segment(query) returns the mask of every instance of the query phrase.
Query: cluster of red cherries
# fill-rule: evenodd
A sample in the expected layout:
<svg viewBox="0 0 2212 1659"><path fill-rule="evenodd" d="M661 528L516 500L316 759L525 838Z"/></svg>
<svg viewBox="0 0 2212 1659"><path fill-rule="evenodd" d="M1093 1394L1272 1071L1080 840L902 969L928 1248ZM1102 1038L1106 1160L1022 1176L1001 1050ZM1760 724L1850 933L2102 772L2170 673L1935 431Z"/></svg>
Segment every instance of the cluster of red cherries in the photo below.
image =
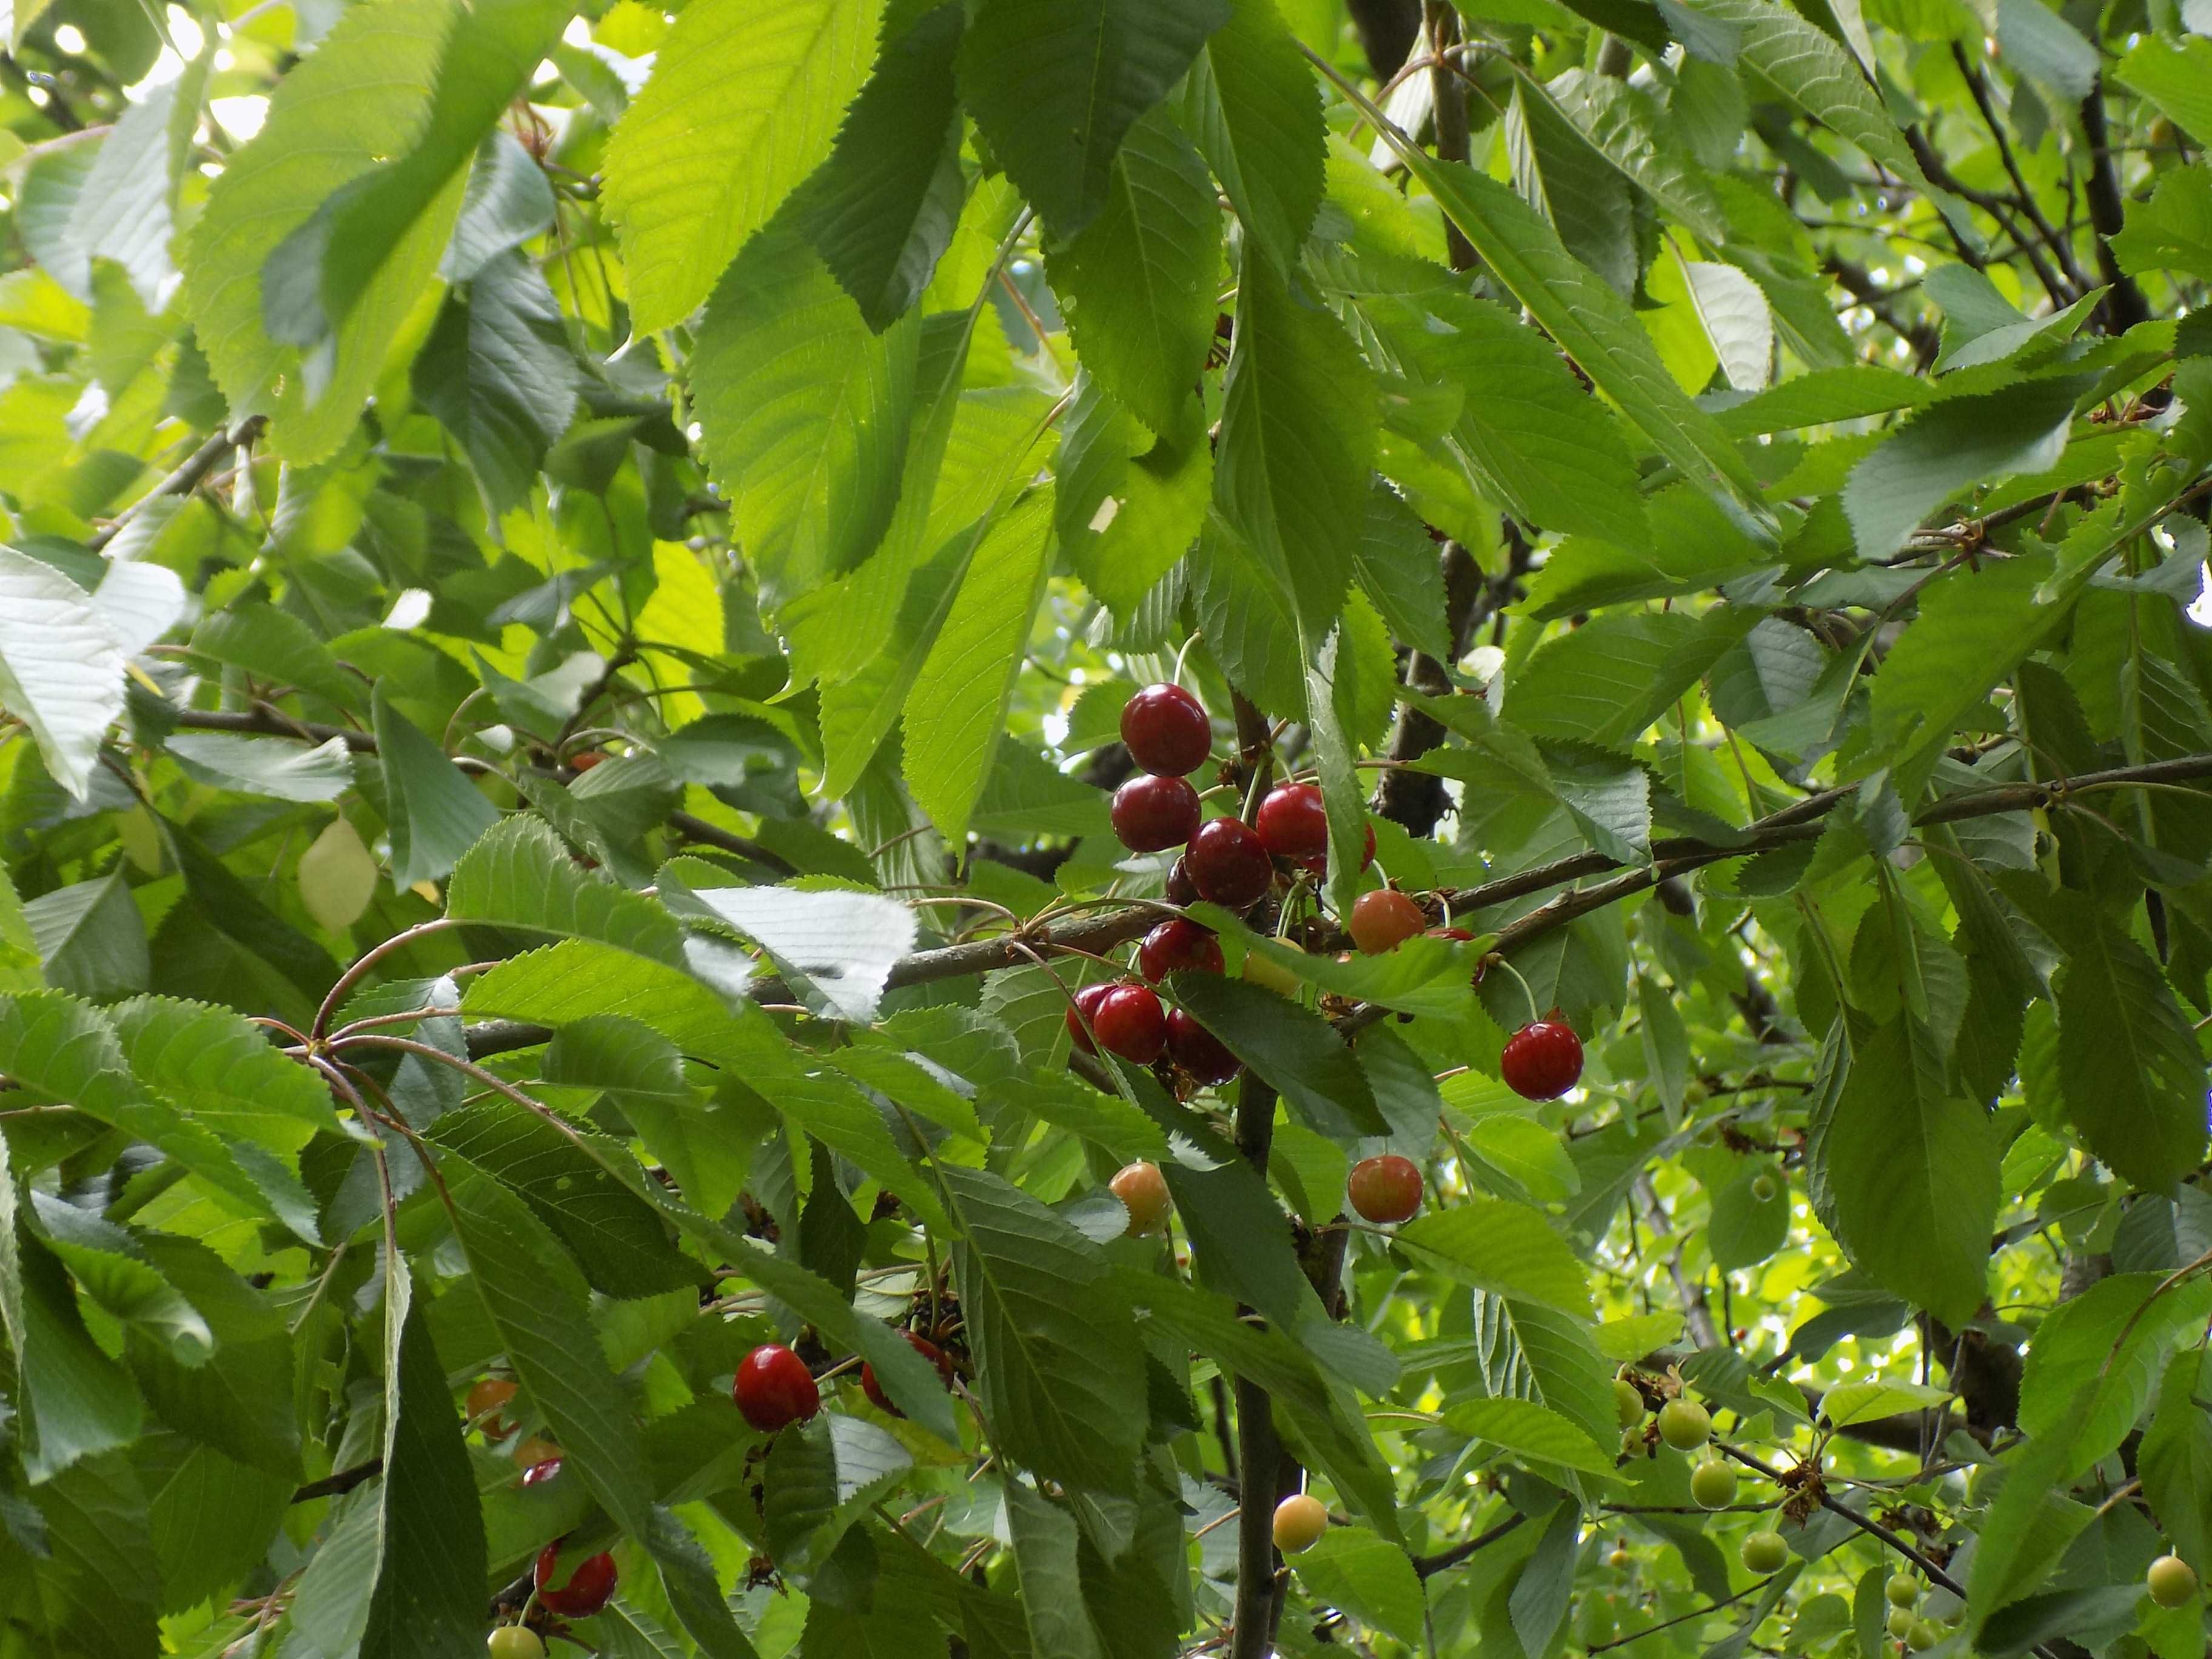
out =
<svg viewBox="0 0 2212 1659"><path fill-rule="evenodd" d="M1152 853L1183 846L1167 878L1166 898L1177 906L1201 898L1237 912L1248 909L1267 894L1275 880L1277 861L1317 877L1326 872L1329 831L1322 791L1310 782L1290 782L1274 788L1261 801L1250 825L1232 816L1204 819L1201 799L1186 775L1204 765L1212 751L1212 724L1198 698L1177 684L1159 682L1138 690L1123 708L1119 726L1123 744L1140 771L1115 791L1110 812L1116 836L1132 851ZM1087 1054L1103 1049L1134 1064L1151 1066L1164 1054L1202 1086L1231 1081L1240 1067L1236 1056L1185 1011L1165 1008L1152 987L1177 971L1223 972L1224 957L1212 932L1180 915L1159 923L1141 941L1134 963L1143 983L1124 981L1089 985L1074 993L1066 1021L1074 1045ZM1583 1046L1572 1028L1556 1018L1533 1018L1504 1045L1500 1072L1509 1086L1528 1099L1553 1100L1573 1086L1583 1072ZM1402 891L1384 886L1359 895L1345 922L1353 945L1364 955L1382 954L1431 928L1419 903ZM1367 830L1363 869L1374 860L1372 828ZM1474 937L1461 928L1433 930L1460 940Z"/></svg>

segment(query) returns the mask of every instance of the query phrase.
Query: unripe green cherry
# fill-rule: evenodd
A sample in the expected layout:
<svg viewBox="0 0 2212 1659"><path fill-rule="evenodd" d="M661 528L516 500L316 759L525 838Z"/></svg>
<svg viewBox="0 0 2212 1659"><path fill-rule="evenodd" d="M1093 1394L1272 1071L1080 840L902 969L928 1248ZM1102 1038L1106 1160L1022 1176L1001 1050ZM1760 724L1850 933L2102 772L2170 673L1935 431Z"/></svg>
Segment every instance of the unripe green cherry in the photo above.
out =
<svg viewBox="0 0 2212 1659"><path fill-rule="evenodd" d="M1633 1558L1629 1551L1623 1547L1616 1546L1606 1556L1607 1565L1617 1570L1625 1570L1632 1565Z"/></svg>
<svg viewBox="0 0 2212 1659"><path fill-rule="evenodd" d="M1893 1638L1901 1641L1905 1639L1914 1625L1919 1621L1917 1614L1910 1607L1893 1607L1887 1615L1887 1628Z"/></svg>
<svg viewBox="0 0 2212 1659"><path fill-rule="evenodd" d="M2185 1605L2196 1594L2199 1584L2195 1571L2179 1557L2170 1554L2157 1559L2147 1571L2146 1586L2153 1601L2161 1607L2172 1608Z"/></svg>
<svg viewBox="0 0 2212 1659"><path fill-rule="evenodd" d="M1780 1186L1775 1176L1770 1172L1762 1171L1753 1176L1749 1185L1749 1194L1757 1203L1765 1204L1771 1202L1780 1194Z"/></svg>
<svg viewBox="0 0 2212 1659"><path fill-rule="evenodd" d="M1644 1431L1638 1428L1630 1428L1623 1431L1620 1445L1620 1456L1632 1457L1644 1454L1647 1449L1647 1443Z"/></svg>
<svg viewBox="0 0 2212 1659"><path fill-rule="evenodd" d="M489 1659L545 1659L546 1650L540 1638L532 1631L522 1625L499 1626L489 1633L487 1643Z"/></svg>
<svg viewBox="0 0 2212 1659"><path fill-rule="evenodd" d="M1711 1437L1711 1419L1706 1409L1694 1401L1680 1398L1667 1402L1656 1415L1661 1438L1676 1450L1692 1451L1705 1445Z"/></svg>
<svg viewBox="0 0 2212 1659"><path fill-rule="evenodd" d="M1746 1569L1757 1575L1768 1576L1779 1571L1788 1560L1789 1552L1786 1541L1779 1533L1771 1530L1759 1530L1747 1534L1740 1547L1740 1559Z"/></svg>
<svg viewBox="0 0 2212 1659"><path fill-rule="evenodd" d="M1899 1573L1889 1577L1885 1586L1886 1598L1893 1607L1911 1608L1918 1601L1921 1593L1920 1582L1910 1574Z"/></svg>
<svg viewBox="0 0 2212 1659"><path fill-rule="evenodd" d="M1699 1463L1692 1472L1691 1490L1693 1499L1704 1509L1715 1510L1727 1506L1735 1498L1737 1482L1734 1469L1727 1463L1716 1460Z"/></svg>
<svg viewBox="0 0 2212 1659"><path fill-rule="evenodd" d="M1613 1385L1619 1425L1625 1429L1633 1427L1641 1423L1649 1410L1641 1391L1624 1377L1616 1377Z"/></svg>
<svg viewBox="0 0 2212 1659"><path fill-rule="evenodd" d="M1916 1619L1904 1638L1908 1648L1914 1652L1923 1652L1934 1647L1942 1639L1942 1632L1936 1626L1924 1619Z"/></svg>

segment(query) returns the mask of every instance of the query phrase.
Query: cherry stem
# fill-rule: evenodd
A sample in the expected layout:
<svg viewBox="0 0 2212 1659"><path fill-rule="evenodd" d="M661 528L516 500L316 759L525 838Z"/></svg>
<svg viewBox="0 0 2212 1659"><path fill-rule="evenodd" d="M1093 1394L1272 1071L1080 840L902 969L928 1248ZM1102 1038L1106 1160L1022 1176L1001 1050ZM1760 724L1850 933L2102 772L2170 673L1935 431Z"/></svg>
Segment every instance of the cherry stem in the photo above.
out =
<svg viewBox="0 0 2212 1659"><path fill-rule="evenodd" d="M1186 641L1177 653L1170 681L1182 688L1186 659L1191 648L1203 638L1203 629L1194 632Z"/></svg>
<svg viewBox="0 0 2212 1659"><path fill-rule="evenodd" d="M1533 1024L1540 1022L1542 1017L1532 988L1525 979L1503 954L1491 957L1491 963L1504 970L1521 987L1528 1006L1528 1024Z"/></svg>

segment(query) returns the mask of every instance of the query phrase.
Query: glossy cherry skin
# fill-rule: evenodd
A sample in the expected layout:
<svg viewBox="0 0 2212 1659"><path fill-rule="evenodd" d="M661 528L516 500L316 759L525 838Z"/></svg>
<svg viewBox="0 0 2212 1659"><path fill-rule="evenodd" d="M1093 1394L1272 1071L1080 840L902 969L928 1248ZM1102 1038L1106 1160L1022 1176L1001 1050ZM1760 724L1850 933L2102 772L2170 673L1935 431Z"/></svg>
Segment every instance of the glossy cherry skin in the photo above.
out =
<svg viewBox="0 0 2212 1659"><path fill-rule="evenodd" d="M1373 828L1370 825L1364 829L1364 846L1361 866L1362 872L1373 865L1376 850L1376 841ZM1301 866L1316 876L1326 874L1327 859L1325 850L1301 861Z"/></svg>
<svg viewBox="0 0 2212 1659"><path fill-rule="evenodd" d="M611 1600L617 1586L617 1571L612 1554L603 1553L591 1556L577 1565L565 1586L556 1588L552 1584L558 1571L560 1547L558 1541L546 1545L537 1559L533 1571L533 1581L540 1603L564 1619L586 1619L599 1613Z"/></svg>
<svg viewBox="0 0 2212 1659"><path fill-rule="evenodd" d="M1277 1507L1272 1518L1272 1535L1276 1547L1285 1554L1301 1553L1320 1540L1328 1528L1327 1509L1316 1499L1301 1492L1283 1498Z"/></svg>
<svg viewBox="0 0 2212 1659"><path fill-rule="evenodd" d="M935 1365L946 1386L950 1387L952 1375L951 1359L932 1342L910 1331L902 1333L908 1343L923 1358ZM881 1388L872 1364L864 1363L860 1375L861 1388L866 1397L879 1409L892 1416L902 1418L905 1414L889 1398Z"/></svg>
<svg viewBox="0 0 2212 1659"><path fill-rule="evenodd" d="M1179 685L1162 682L1139 690L1123 708L1120 720L1121 738L1136 764L1148 774L1180 776L1202 767L1211 753L1212 736L1210 722L1199 699Z"/></svg>
<svg viewBox="0 0 2212 1659"><path fill-rule="evenodd" d="M1501 1073L1508 1086L1525 1099L1543 1100L1555 1099L1573 1087L1583 1073L1583 1046L1574 1030L1562 1021L1547 1018L1526 1024L1504 1044L1501 1058Z"/></svg>
<svg viewBox="0 0 2212 1659"><path fill-rule="evenodd" d="M1362 894L1354 902L1346 927L1357 948L1364 954L1373 955L1386 952L1423 931L1427 922L1419 907L1411 897L1395 890L1384 888Z"/></svg>
<svg viewBox="0 0 2212 1659"><path fill-rule="evenodd" d="M1266 847L1255 831L1237 818L1221 817L1208 821L1193 834L1186 858L1194 885L1203 898L1232 909L1244 909L1265 896L1273 879L1273 868Z"/></svg>
<svg viewBox="0 0 2212 1659"><path fill-rule="evenodd" d="M1407 1221L1419 1209L1424 1183L1419 1168L1410 1160L1394 1153L1363 1159L1350 1170L1346 1192L1354 1210L1370 1223L1390 1224Z"/></svg>
<svg viewBox="0 0 2212 1659"><path fill-rule="evenodd" d="M749 1424L763 1433L773 1433L791 1424L811 1419L819 1409L818 1387L804 1361L789 1348L775 1343L755 1347L738 1367L733 1384L733 1399Z"/></svg>
<svg viewBox="0 0 2212 1659"><path fill-rule="evenodd" d="M1189 873L1188 854L1178 856L1170 869L1165 883L1164 896L1167 902L1178 906L1187 906L1200 897Z"/></svg>
<svg viewBox="0 0 2212 1659"><path fill-rule="evenodd" d="M1102 982L1082 987L1074 992L1066 1016L1066 1024L1073 1043L1082 1053L1096 1054L1097 1048L1085 1024L1086 1019L1095 1027L1099 1004L1114 985Z"/></svg>
<svg viewBox="0 0 2212 1659"><path fill-rule="evenodd" d="M1111 986L1091 1014L1092 1024L1098 1043L1109 1051L1134 1064L1149 1066L1164 1052L1168 1037L1167 1017L1158 996L1147 988L1132 984Z"/></svg>
<svg viewBox="0 0 2212 1659"><path fill-rule="evenodd" d="M541 1639L534 1632L523 1626L511 1625L495 1627L487 1636L487 1652L489 1659L544 1659L546 1650Z"/></svg>
<svg viewBox="0 0 2212 1659"><path fill-rule="evenodd" d="M1328 830L1322 790L1310 782L1279 785L1263 799L1255 816L1255 827L1271 855L1296 862L1325 856L1328 842Z"/></svg>
<svg viewBox="0 0 2212 1659"><path fill-rule="evenodd" d="M533 1486L550 1480L558 1476L563 1468L563 1459L555 1456L536 1462L525 1469L520 1478L520 1484L526 1487Z"/></svg>
<svg viewBox="0 0 2212 1659"><path fill-rule="evenodd" d="M1233 1079L1241 1069L1241 1062L1229 1048L1186 1011L1177 1007L1168 1013L1168 1051L1172 1060L1201 1085L1216 1086Z"/></svg>
<svg viewBox="0 0 2212 1659"><path fill-rule="evenodd" d="M468 1420L481 1426L487 1438L495 1440L503 1437L507 1431L498 1414L518 1393L518 1385L512 1381L498 1378L485 1378L474 1384L467 1394L465 1409Z"/></svg>
<svg viewBox="0 0 2212 1659"><path fill-rule="evenodd" d="M1190 970L1222 975L1224 968L1224 956L1216 936L1209 930L1185 918L1177 917L1164 921L1148 933L1138 949L1135 960L1139 971L1146 980L1155 983L1171 974Z"/></svg>
<svg viewBox="0 0 2212 1659"><path fill-rule="evenodd" d="M1116 836L1127 848L1138 852L1158 852L1187 842L1199 829L1203 810L1197 793L1184 778L1147 775L1130 778L1117 788L1111 800L1110 818Z"/></svg>

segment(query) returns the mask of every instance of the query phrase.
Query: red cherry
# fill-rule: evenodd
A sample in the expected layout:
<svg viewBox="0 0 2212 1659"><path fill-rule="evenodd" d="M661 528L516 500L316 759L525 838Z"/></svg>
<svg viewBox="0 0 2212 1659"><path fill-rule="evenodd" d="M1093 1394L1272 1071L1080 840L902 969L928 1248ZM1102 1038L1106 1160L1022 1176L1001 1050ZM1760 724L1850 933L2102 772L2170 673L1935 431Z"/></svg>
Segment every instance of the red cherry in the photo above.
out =
<svg viewBox="0 0 2212 1659"><path fill-rule="evenodd" d="M560 1548L558 1541L547 1545L536 1559L532 1579L541 1604L564 1619L586 1619L599 1613L611 1598L617 1585L617 1570L611 1553L601 1553L587 1558L576 1567L565 1587L556 1588L550 1583L557 1570Z"/></svg>
<svg viewBox="0 0 2212 1659"><path fill-rule="evenodd" d="M1225 966L1222 951L1214 934L1197 923L1178 916L1162 922L1146 936L1136 954L1136 964L1144 979L1155 983L1170 974L1187 970L1223 974Z"/></svg>
<svg viewBox="0 0 2212 1659"><path fill-rule="evenodd" d="M1476 936L1467 929L1455 927L1443 927L1429 930L1430 936L1462 942L1471 942Z"/></svg>
<svg viewBox="0 0 2212 1659"><path fill-rule="evenodd" d="M1162 682L1139 690L1123 708L1120 720L1121 737L1136 765L1149 774L1181 776L1202 766L1211 753L1212 737L1210 722L1199 699L1178 685Z"/></svg>
<svg viewBox="0 0 2212 1659"><path fill-rule="evenodd" d="M579 773L587 771L599 765L608 757L603 751L587 750L579 753L571 758L570 764L573 769Z"/></svg>
<svg viewBox="0 0 2212 1659"><path fill-rule="evenodd" d="M1534 1101L1557 1098L1575 1085L1583 1073L1583 1052L1582 1042L1571 1026L1553 1018L1524 1024L1504 1045L1501 1057L1501 1073L1508 1086L1522 1097Z"/></svg>
<svg viewBox="0 0 2212 1659"><path fill-rule="evenodd" d="M1093 1012L1092 1025L1099 1044L1113 1054L1138 1065L1151 1065L1164 1050L1168 1036L1167 1020L1158 997L1148 988L1133 983L1111 986Z"/></svg>
<svg viewBox="0 0 2212 1659"><path fill-rule="evenodd" d="M1388 1224L1406 1221L1416 1212L1421 1201L1423 1182L1420 1170L1412 1161L1399 1155L1390 1154L1364 1159L1351 1169L1346 1188L1353 1210L1369 1222Z"/></svg>
<svg viewBox="0 0 2212 1659"><path fill-rule="evenodd" d="M1265 844L1253 830L1237 818L1219 817L1206 822L1191 836L1187 858L1193 883L1202 897L1231 909L1243 909L1264 896L1273 879L1273 870Z"/></svg>
<svg viewBox="0 0 2212 1659"><path fill-rule="evenodd" d="M1375 955L1392 950L1405 940L1422 932L1427 922L1418 904L1404 893L1388 888L1375 890L1361 895L1354 902L1346 927L1362 954Z"/></svg>
<svg viewBox="0 0 2212 1659"><path fill-rule="evenodd" d="M1364 828L1364 840L1361 868L1363 872L1373 865L1376 850L1376 840L1371 824ZM1326 874L1327 859L1324 852L1301 861L1301 866L1318 877Z"/></svg>
<svg viewBox="0 0 2212 1659"><path fill-rule="evenodd" d="M1295 862L1326 856L1329 835L1322 793L1317 786L1308 783L1289 783L1276 787L1261 802L1254 826L1270 854Z"/></svg>
<svg viewBox="0 0 2212 1659"><path fill-rule="evenodd" d="M1231 1080L1241 1070L1241 1062L1231 1050L1185 1010L1175 1008L1167 1015L1168 1049L1173 1062L1202 1085L1219 1085Z"/></svg>
<svg viewBox="0 0 2212 1659"><path fill-rule="evenodd" d="M1116 789L1111 800L1110 817L1115 833L1125 846L1136 852L1158 852L1189 841L1199 827L1203 812L1197 792L1181 776L1141 775L1127 780Z"/></svg>
<svg viewBox="0 0 2212 1659"><path fill-rule="evenodd" d="M521 1474L520 1484L526 1487L532 1486L551 1480L560 1474L563 1466L563 1459L556 1456L544 1459L531 1464Z"/></svg>
<svg viewBox="0 0 2212 1659"><path fill-rule="evenodd" d="M1080 988L1073 994L1071 1005L1066 1015L1066 1024L1073 1042L1081 1053L1094 1054L1097 1051L1085 1023L1087 1019L1095 1029L1099 1003L1114 986L1109 983L1095 983Z"/></svg>
<svg viewBox="0 0 2212 1659"><path fill-rule="evenodd" d="M1167 902L1178 906L1186 906L1196 901L1200 896L1189 872L1187 855L1178 855L1166 878L1164 896Z"/></svg>
<svg viewBox="0 0 2212 1659"><path fill-rule="evenodd" d="M819 1408L819 1394L815 1380L803 1360L789 1348L778 1344L766 1344L751 1350L738 1368L733 1382L733 1398L748 1423L763 1433L772 1433L791 1424L812 1419Z"/></svg>
<svg viewBox="0 0 2212 1659"><path fill-rule="evenodd" d="M945 1386L949 1389L952 1379L951 1359L933 1344L911 1331L901 1333L908 1343L926 1359L935 1364ZM902 1418L905 1414L889 1398L880 1387L872 1364L864 1363L860 1373L861 1388L866 1397L879 1409L892 1416Z"/></svg>

